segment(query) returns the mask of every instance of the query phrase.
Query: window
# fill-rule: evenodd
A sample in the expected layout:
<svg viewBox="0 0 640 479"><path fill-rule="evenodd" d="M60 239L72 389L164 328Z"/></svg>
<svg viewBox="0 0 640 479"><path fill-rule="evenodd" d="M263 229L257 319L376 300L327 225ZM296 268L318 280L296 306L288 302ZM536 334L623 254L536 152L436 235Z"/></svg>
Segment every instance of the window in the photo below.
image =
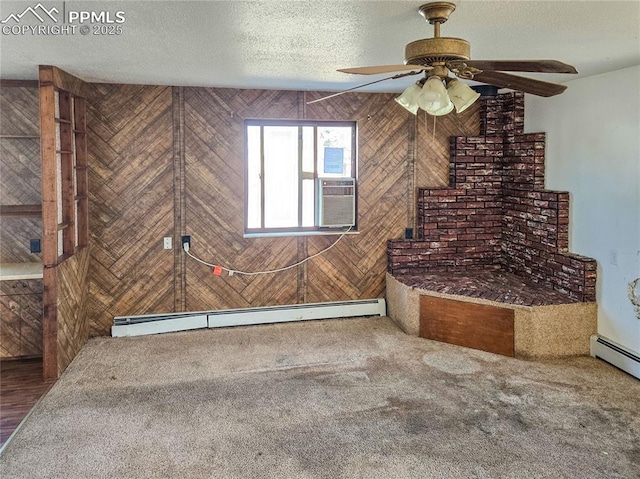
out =
<svg viewBox="0 0 640 479"><path fill-rule="evenodd" d="M356 122L288 120L245 120L245 234L278 234L314 232L342 232L348 228L356 229Z"/></svg>

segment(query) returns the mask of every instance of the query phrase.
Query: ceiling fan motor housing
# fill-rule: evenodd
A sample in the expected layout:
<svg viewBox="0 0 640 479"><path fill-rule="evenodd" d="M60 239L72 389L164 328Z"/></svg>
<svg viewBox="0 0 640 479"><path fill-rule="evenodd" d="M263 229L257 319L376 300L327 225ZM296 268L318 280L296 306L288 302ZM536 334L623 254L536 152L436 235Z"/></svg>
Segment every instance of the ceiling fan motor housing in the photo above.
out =
<svg viewBox="0 0 640 479"><path fill-rule="evenodd" d="M455 4L451 2L441 1L436 2L431 2L420 6L418 10L421 15L431 24L438 23L443 23L447 21L450 15L456 8Z"/></svg>
<svg viewBox="0 0 640 479"><path fill-rule="evenodd" d="M439 37L414 41L406 45L405 50L405 64L422 65L429 65L434 62L446 62L456 60L470 60L470 44L465 39L446 37Z"/></svg>

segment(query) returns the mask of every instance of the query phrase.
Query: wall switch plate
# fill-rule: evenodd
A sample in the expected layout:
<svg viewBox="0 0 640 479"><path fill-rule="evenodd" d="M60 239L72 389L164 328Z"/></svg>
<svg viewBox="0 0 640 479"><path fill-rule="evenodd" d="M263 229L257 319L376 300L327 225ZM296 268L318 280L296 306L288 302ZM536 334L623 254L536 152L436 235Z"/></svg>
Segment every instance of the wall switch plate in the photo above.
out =
<svg viewBox="0 0 640 479"><path fill-rule="evenodd" d="M164 237L164 248L165 250L169 250L172 249L172 237Z"/></svg>
<svg viewBox="0 0 640 479"><path fill-rule="evenodd" d="M609 261L611 265L619 266L618 265L619 261L618 258L619 254L617 249L611 249L609 252Z"/></svg>
<svg viewBox="0 0 640 479"><path fill-rule="evenodd" d="M31 239L30 242L30 253L40 253L41 251L41 240L39 239Z"/></svg>

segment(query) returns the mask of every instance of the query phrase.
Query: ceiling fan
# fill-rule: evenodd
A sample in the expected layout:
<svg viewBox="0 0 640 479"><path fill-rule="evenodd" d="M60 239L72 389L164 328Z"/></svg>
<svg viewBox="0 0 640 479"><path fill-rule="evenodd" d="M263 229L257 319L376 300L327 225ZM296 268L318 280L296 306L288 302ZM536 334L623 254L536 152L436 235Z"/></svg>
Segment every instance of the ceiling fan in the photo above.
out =
<svg viewBox="0 0 640 479"><path fill-rule="evenodd" d="M424 78L409 87L396 101L415 114L419 107L436 116L449 113L455 105L456 111L461 112L473 103L479 96L465 84L450 76L451 73L460 79L472 80L501 88L509 88L544 97L548 97L560 94L566 89L564 85L511 74L507 72L578 73L574 67L556 60L470 60L470 43L462 38L444 37L440 36L440 26L447 21L450 15L456 8L455 4L450 2L432 2L420 6L418 11L434 28L433 38L417 40L406 45L404 64L339 69L338 71L351 74L370 75L399 72L392 76L357 86L353 88L309 102L313 103L379 82L424 73Z"/></svg>

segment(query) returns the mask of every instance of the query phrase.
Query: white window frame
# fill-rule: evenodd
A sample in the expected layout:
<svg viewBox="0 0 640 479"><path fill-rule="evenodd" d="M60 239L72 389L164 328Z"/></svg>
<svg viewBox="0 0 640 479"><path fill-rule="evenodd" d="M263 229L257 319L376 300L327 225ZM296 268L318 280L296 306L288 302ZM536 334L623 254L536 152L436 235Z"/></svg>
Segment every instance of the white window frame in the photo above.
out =
<svg viewBox="0 0 640 479"><path fill-rule="evenodd" d="M244 237L320 235L330 234L357 233L358 202L357 193L357 123L353 121L288 120L246 119L244 123L244 140L245 144L244 169ZM302 226L302 185L303 179L313 179L313 197L317 199L318 189L318 179L322 177L318 172L318 159L317 128L326 126L347 127L352 128L351 139L351 175L344 177L355 179L355 224L351 227L330 227L318 225L317 210L318 206L316 200L314 206L314 226ZM263 128L270 126L299 127L298 140L298 226L272 228L264 227L265 206L264 167L264 137ZM260 202L261 228L248 228L249 190L249 143L248 127L255 126L260 127L260 179L261 183ZM310 127L314 127L314 145L313 174L303 172L302 159L302 127Z"/></svg>

